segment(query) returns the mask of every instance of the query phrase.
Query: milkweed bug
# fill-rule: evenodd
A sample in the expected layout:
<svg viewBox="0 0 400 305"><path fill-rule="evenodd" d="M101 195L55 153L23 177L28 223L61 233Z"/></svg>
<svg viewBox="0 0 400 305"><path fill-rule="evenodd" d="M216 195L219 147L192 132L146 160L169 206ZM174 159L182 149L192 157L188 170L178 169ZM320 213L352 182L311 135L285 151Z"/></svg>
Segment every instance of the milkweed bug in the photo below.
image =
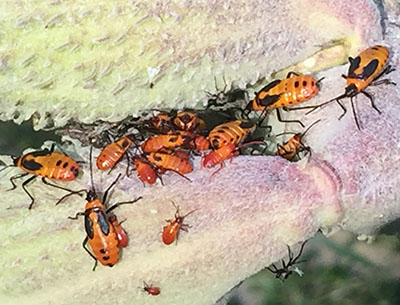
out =
<svg viewBox="0 0 400 305"><path fill-rule="evenodd" d="M107 217L110 223L113 227L118 241L118 247L123 248L127 247L129 239L128 240L128 236L121 224L125 221L123 221L119 222L116 215L113 214Z"/></svg>
<svg viewBox="0 0 400 305"><path fill-rule="evenodd" d="M255 130L256 126L251 122L247 120L235 120L215 126L209 133L208 138L211 146L215 149L217 149L228 144L233 144L235 145L241 143L245 139L247 135Z"/></svg>
<svg viewBox="0 0 400 305"><path fill-rule="evenodd" d="M293 272L293 271L300 272L293 268L292 267L296 264L301 263L298 260L302 254L305 245L307 241L304 241L301 246L300 250L297 256L295 257L289 246L287 246L288 250L289 257L289 261L286 263L283 259L282 262L282 266L281 268L277 268L276 264L272 264L271 267L267 267L267 268L270 272L274 273L276 278L281 280L282 281L286 280Z"/></svg>
<svg viewBox="0 0 400 305"><path fill-rule="evenodd" d="M158 287L154 287L156 286L149 285L145 282L143 282L144 285L143 290L147 292L150 296L151 295L155 296L160 294L160 288Z"/></svg>
<svg viewBox="0 0 400 305"><path fill-rule="evenodd" d="M158 168L173 171L177 173L186 179L190 181L190 179L183 175L190 173L193 169L192 165L189 160L173 155L161 152L152 152L147 155L147 159Z"/></svg>
<svg viewBox="0 0 400 305"><path fill-rule="evenodd" d="M288 107L295 104L301 103L310 99L316 95L319 91L319 86L323 78L317 80L313 77L309 75L300 75L294 72L289 72L286 79L280 80L278 79L273 81L256 93L254 99L247 105L246 110L249 111L262 111L259 121L262 122L264 119L268 110L276 109L279 122L292 123L297 123L304 127L304 124L298 120L283 120L280 111L280 107L285 109Z"/></svg>
<svg viewBox="0 0 400 305"><path fill-rule="evenodd" d="M143 157L139 156L135 156L134 158L133 156L133 162L139 178L142 181L149 184L153 184L156 182L157 176L160 180L162 185L163 183L161 176L158 175L157 170L148 160Z"/></svg>
<svg viewBox="0 0 400 305"><path fill-rule="evenodd" d="M173 120L174 125L179 129L185 131L193 131L199 129L204 129L205 125L204 121L198 118L198 117L195 113L188 111L179 111Z"/></svg>
<svg viewBox="0 0 400 305"><path fill-rule="evenodd" d="M16 187L14 180L24 177L30 174L33 175L22 183L22 188L31 200L29 207L30 210L33 206L35 200L26 187L26 185L41 175L43 183L64 190L69 190L60 186L47 182L45 178L62 181L69 181L73 180L78 176L80 168L77 162L67 155L62 153L56 152L54 150L55 145L53 144L50 150L46 149L29 153L15 158L13 158L13 165L7 166L8 167L14 166L18 167L26 173L13 175L10 179L12 186L11 190L15 189Z"/></svg>
<svg viewBox="0 0 400 305"><path fill-rule="evenodd" d="M289 161L293 161L294 157L300 155L298 154L306 150L306 154L309 153L311 154L311 150L310 147L306 146L301 142L303 138L313 126L319 122L321 120L318 120L310 125L303 133L297 133L286 142L282 145L278 144L278 148L275 154L280 156L284 158Z"/></svg>
<svg viewBox="0 0 400 305"><path fill-rule="evenodd" d="M191 211L184 215L180 215L180 208L178 204L177 206L173 200L172 203L176 210L174 217L174 220L166 220L169 224L163 227L162 237L162 241L165 243L163 244L169 245L175 241L175 239L177 244L180 230L187 232L190 227L188 224L183 223L184 219L189 215L196 211L198 209L195 209Z"/></svg>
<svg viewBox="0 0 400 305"><path fill-rule="evenodd" d="M133 142L128 136L124 136L116 141L109 144L103 148L96 160L97 168L101 170L106 170L114 167L121 159L127 152L129 148Z"/></svg>
<svg viewBox="0 0 400 305"><path fill-rule="evenodd" d="M373 108L380 114L382 113L375 104L372 96L365 90L369 85L374 86L384 84L395 85L397 84L387 79L377 80L381 77L395 70L394 68L387 64L390 53L388 47L377 45L363 51L355 58L349 57L350 66L347 75L342 75L342 77L346 79L346 86L344 94L336 97L328 101L318 105L298 108L301 109L313 109L307 113L309 113L325 105L334 101L342 108L343 112L339 117L339 121L346 113L348 109L339 101L346 97L350 98L353 115L358 129L361 130L361 129L354 105L354 98L360 93L366 96L370 101Z"/></svg>
<svg viewBox="0 0 400 305"><path fill-rule="evenodd" d="M117 203L106 209L102 202L98 198L94 187L92 165L92 145L90 148L90 174L92 189L88 191L86 190L72 191L60 199L59 202L68 197L75 194L79 194L85 192L87 201L84 212L79 212L73 217L69 217L69 219L78 219L78 215L84 217L85 230L87 235L82 244L85 251L96 261L92 270L94 271L99 260L104 265L111 267L115 265L119 260L119 240L114 227L107 217L109 213L122 204L133 204L143 197L139 197L131 201ZM120 173L115 180L110 185L105 192L103 197L103 201L106 205L108 193L115 185L121 176ZM88 242L93 252L93 254L87 247Z"/></svg>
<svg viewBox="0 0 400 305"><path fill-rule="evenodd" d="M192 137L179 135L157 135L147 139L141 146L143 152L156 152L163 148L173 148L182 146L188 143L192 140Z"/></svg>

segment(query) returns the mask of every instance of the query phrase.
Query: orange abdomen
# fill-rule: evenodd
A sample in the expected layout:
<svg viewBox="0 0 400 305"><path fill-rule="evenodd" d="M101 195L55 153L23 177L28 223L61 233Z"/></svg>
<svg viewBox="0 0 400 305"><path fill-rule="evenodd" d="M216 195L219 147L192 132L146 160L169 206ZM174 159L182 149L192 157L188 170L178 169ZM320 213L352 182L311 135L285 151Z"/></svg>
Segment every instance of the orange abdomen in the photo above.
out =
<svg viewBox="0 0 400 305"><path fill-rule="evenodd" d="M180 135L159 135L148 138L141 146L143 152L154 152L158 151L163 148L173 148L178 147L184 144L185 142L184 137Z"/></svg>
<svg viewBox="0 0 400 305"><path fill-rule="evenodd" d="M154 184L156 182L157 176L152 166L138 159L134 159L134 163L138 176L142 181L150 184Z"/></svg>
<svg viewBox="0 0 400 305"><path fill-rule="evenodd" d="M246 120L236 120L232 121L218 125L211 130L208 137L210 145L215 149L217 149L224 145L231 144L235 145L240 143L244 140L247 135L255 129L255 125L251 122Z"/></svg>
<svg viewBox="0 0 400 305"><path fill-rule="evenodd" d="M183 175L192 172L193 169L191 164L188 160L180 158L176 156L162 153L150 153L148 157L148 160L152 163L158 167L160 167L165 169L174 171Z"/></svg>
<svg viewBox="0 0 400 305"><path fill-rule="evenodd" d="M97 158L96 162L98 169L102 170L106 170L114 166L122 157L126 152L133 142L127 137L123 137L115 142L108 144L101 152Z"/></svg>

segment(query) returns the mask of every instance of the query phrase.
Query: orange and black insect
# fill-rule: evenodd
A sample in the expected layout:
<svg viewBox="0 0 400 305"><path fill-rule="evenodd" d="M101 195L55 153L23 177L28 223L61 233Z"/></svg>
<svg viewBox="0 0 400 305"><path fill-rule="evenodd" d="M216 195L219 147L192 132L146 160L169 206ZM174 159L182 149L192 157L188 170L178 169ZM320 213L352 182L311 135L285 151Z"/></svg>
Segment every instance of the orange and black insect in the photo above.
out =
<svg viewBox="0 0 400 305"><path fill-rule="evenodd" d="M225 145L224 145L215 150L213 150L207 154L203 156L201 163L203 167L207 168L211 168L218 164L220 164L220 168L211 175L215 175L223 166L224 159L225 160L229 159L235 156L236 147L234 144L230 143Z"/></svg>
<svg viewBox="0 0 400 305"><path fill-rule="evenodd" d="M118 243L118 247L122 248L127 247L129 239L128 240L128 236L121 224L125 221L123 221L119 222L116 215L113 214L108 217L108 219L109 221L113 227L117 238Z"/></svg>
<svg viewBox="0 0 400 305"><path fill-rule="evenodd" d="M309 75L299 75L294 72L289 72L286 79L273 81L256 93L254 99L247 105L246 110L249 111L262 111L260 118L260 122L264 119L268 110L276 109L279 122L293 123L297 123L304 127L303 123L298 120L283 120L280 112L280 108L286 108L292 105L301 103L310 99L316 95L319 91L319 85L323 78L317 80L313 77Z"/></svg>
<svg viewBox="0 0 400 305"><path fill-rule="evenodd" d="M302 109L309 108L314 108L310 112L314 111L314 110L331 102L336 101L342 109L343 111L339 118L340 119L346 114L347 110L340 100L347 97L350 99L353 115L357 126L360 131L361 128L356 113L354 105L354 97L360 93L366 96L370 101L373 108L380 114L382 113L375 104L372 96L364 90L369 86L372 86L384 84L397 85L388 79L377 80L381 77L395 70L394 68L387 64L390 53L388 47L377 45L376 46L368 48L360 53L356 58L349 57L350 66L347 75L342 75L342 77L346 79L346 86L344 94L341 95L321 104L302 108Z"/></svg>
<svg viewBox="0 0 400 305"><path fill-rule="evenodd" d="M116 141L111 143L104 147L97 158L96 162L98 169L102 170L106 170L114 167L121 159L127 152L129 148L133 142L128 136L124 136Z"/></svg>
<svg viewBox="0 0 400 305"><path fill-rule="evenodd" d="M199 135L193 139L193 148L198 151L201 151L208 150L210 146L210 142L205 136Z"/></svg>
<svg viewBox="0 0 400 305"><path fill-rule="evenodd" d="M191 180L183 175L190 173L193 169L192 165L189 160L185 158L181 158L177 156L166 153L160 152L152 152L147 155L147 159L153 164L157 167L163 169L173 171L177 173L186 179Z"/></svg>
<svg viewBox="0 0 400 305"><path fill-rule="evenodd" d="M274 264L272 264L271 267L267 267L267 268L270 272L274 273L276 278L281 280L282 281L286 280L293 272L294 271L302 275L302 272L296 268L293 268L294 265L303 262L298 260L301 256L305 245L307 241L304 241L301 246L300 250L297 256L295 258L292 251L288 245L288 249L289 261L286 263L283 259L282 262L282 266L283 267L279 268Z"/></svg>
<svg viewBox="0 0 400 305"><path fill-rule="evenodd" d="M293 136L286 142L282 145L278 144L278 148L275 154L280 156L286 159L286 160L293 161L296 156L299 156L299 152L300 153L304 151L311 154L311 150L309 146L305 146L302 142L303 137L304 137L311 128L321 120L318 120L312 124L302 133L297 133Z"/></svg>
<svg viewBox="0 0 400 305"><path fill-rule="evenodd" d="M187 131L201 130L205 128L205 122L201 119L194 113L189 111L179 111L173 120L174 125L180 130Z"/></svg>
<svg viewBox="0 0 400 305"><path fill-rule="evenodd" d="M119 250L118 246L119 242L117 234L114 227L107 216L109 213L122 204L131 204L141 199L143 197L139 197L131 201L117 203L106 209L107 198L108 194L120 178L121 174L114 180L104 193L103 202L98 199L94 186L92 167L92 146L90 152L90 170L92 189L88 191L86 190L72 191L60 199L58 203L71 195L78 194L85 192L87 201L84 212L79 212L73 217L69 217L69 219L78 219L78 216L84 216L85 231L87 235L83 242L83 247L87 252L95 261L93 269L94 271L99 260L105 266L113 267L119 260ZM93 252L93 254L87 247L88 242Z"/></svg>
<svg viewBox="0 0 400 305"><path fill-rule="evenodd" d="M172 118L170 114L166 113L159 113L148 120L147 124L150 128L151 129L157 132L162 134L166 134L172 130L173 129L172 122L171 123Z"/></svg>
<svg viewBox="0 0 400 305"><path fill-rule="evenodd" d="M169 224L163 227L162 237L162 241L165 243L164 244L168 245L172 243L176 240L176 244L177 243L179 235L180 230L187 232L190 227L188 224L183 223L185 218L186 217L196 211L198 209L195 209L191 211L184 215L180 215L180 208L178 204L177 206L173 200L172 203L176 210L174 217L174 220L166 220Z"/></svg>
<svg viewBox="0 0 400 305"><path fill-rule="evenodd" d="M188 143L192 140L192 137L188 136L176 135L157 135L147 139L141 146L143 152L155 152L161 150L159 149L168 148L174 148L182 146Z"/></svg>
<svg viewBox="0 0 400 305"><path fill-rule="evenodd" d="M143 290L147 292L149 294L155 296L160 294L160 288L158 287L154 287L156 286L149 285L145 282L143 282L144 284Z"/></svg>
<svg viewBox="0 0 400 305"><path fill-rule="evenodd" d="M241 143L246 138L248 134L254 131L256 127L253 123L247 120L236 120L232 121L218 125L211 130L208 136L209 141L211 146L215 149L225 146L229 144L233 144L236 145Z"/></svg>
<svg viewBox="0 0 400 305"><path fill-rule="evenodd" d="M52 184L45 180L45 178L54 179L52 180L69 181L74 180L79 174L80 167L77 162L67 155L59 152L54 152L54 146L53 144L50 150L46 149L29 153L13 159L14 166L18 167L26 173L13 175L10 179L12 186L11 190L15 189L16 187L14 180L24 177L29 174L34 175L23 182L22 187L31 200L29 207L31 209L35 200L26 187L27 184L34 180L37 176L41 176L44 183L51 186L64 190L69 190L57 185Z"/></svg>
<svg viewBox="0 0 400 305"><path fill-rule="evenodd" d="M146 183L150 184L154 184L156 181L157 177L160 178L161 183L163 184L162 180L158 173L157 172L156 168L148 161L144 158L140 156L136 156L133 158L133 162L138 175L139 179Z"/></svg>

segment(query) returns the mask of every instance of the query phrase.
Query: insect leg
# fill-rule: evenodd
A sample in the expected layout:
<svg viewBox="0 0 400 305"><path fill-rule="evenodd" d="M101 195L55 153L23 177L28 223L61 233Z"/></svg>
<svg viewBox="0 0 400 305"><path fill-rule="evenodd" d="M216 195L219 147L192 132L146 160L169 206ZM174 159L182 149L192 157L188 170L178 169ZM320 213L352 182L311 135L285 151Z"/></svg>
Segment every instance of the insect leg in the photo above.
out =
<svg viewBox="0 0 400 305"><path fill-rule="evenodd" d="M354 104L353 98L351 98L351 105L354 118L358 129L361 130L359 122L357 116L355 109Z"/></svg>
<svg viewBox="0 0 400 305"><path fill-rule="evenodd" d="M87 252L95 261L95 263L93 267L92 271L96 271L95 270L97 266L98 261L97 259L90 251L87 247L88 239L88 237L86 237L83 242L82 245L83 247Z"/></svg>
<svg viewBox="0 0 400 305"><path fill-rule="evenodd" d="M371 83L370 86L377 86L383 84L392 85L396 85L396 83L391 81L388 79L384 79L382 80L381 80Z"/></svg>
<svg viewBox="0 0 400 305"><path fill-rule="evenodd" d="M300 124L304 129L305 127L305 126L301 121L297 120L283 120L281 116L280 110L279 108L275 109L277 110L277 117L280 122L287 123L296 123Z"/></svg>
<svg viewBox="0 0 400 305"><path fill-rule="evenodd" d="M292 262L292 264L295 264L302 254L303 252L304 247L307 242L307 240L303 242L301 246L300 250L298 254L294 259Z"/></svg>
<svg viewBox="0 0 400 305"><path fill-rule="evenodd" d="M363 91L359 91L362 93L368 98L369 98L370 101L373 108L380 114L382 114L382 112L377 108L375 104L372 96L367 92L362 90Z"/></svg>
<svg viewBox="0 0 400 305"><path fill-rule="evenodd" d="M17 187L14 181L14 180L19 179L29 174L30 173L24 173L22 174L18 174L13 176L9 179L12 185L12 188L8 189L7 191L13 190Z"/></svg>
<svg viewBox="0 0 400 305"><path fill-rule="evenodd" d="M125 204L132 204L140 200L141 199L142 199L141 195L140 197L136 198L133 200L132 201L120 202L113 205L106 210L106 214L107 214L119 206Z"/></svg>
<svg viewBox="0 0 400 305"><path fill-rule="evenodd" d="M346 114L347 110L343 104L339 102L341 101L338 99L336 99L336 101L342 109L343 111L343 113L339 116L338 120L341 120L344 115Z"/></svg>
<svg viewBox="0 0 400 305"><path fill-rule="evenodd" d="M103 203L106 204L106 200L109 192L111 189L117 182L121 176L121 174L119 174L116 179L112 182L104 193L103 199Z"/></svg>
<svg viewBox="0 0 400 305"><path fill-rule="evenodd" d="M286 77L286 78L290 78L292 75L299 76L299 74L293 71L290 71L290 73L289 71Z"/></svg>
<svg viewBox="0 0 400 305"><path fill-rule="evenodd" d="M35 200L34 199L33 197L29 192L26 187L27 184L36 178L36 176L32 176L32 177L28 179L22 183L22 187L24 190L28 195L31 199L31 202L29 206L29 209L31 209L33 205Z"/></svg>
<svg viewBox="0 0 400 305"><path fill-rule="evenodd" d="M77 212L75 216L71 217L73 216L69 216L68 219L75 220L79 219L78 218L78 216L85 216L85 213L83 212Z"/></svg>

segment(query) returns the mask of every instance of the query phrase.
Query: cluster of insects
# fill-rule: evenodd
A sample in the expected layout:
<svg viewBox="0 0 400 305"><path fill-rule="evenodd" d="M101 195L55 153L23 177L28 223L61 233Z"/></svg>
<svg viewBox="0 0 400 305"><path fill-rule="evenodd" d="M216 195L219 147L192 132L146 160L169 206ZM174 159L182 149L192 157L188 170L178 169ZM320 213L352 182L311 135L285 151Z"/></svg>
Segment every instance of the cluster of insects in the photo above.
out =
<svg viewBox="0 0 400 305"><path fill-rule="evenodd" d="M280 122L299 124L304 129L304 124L298 120L284 120L281 110L293 110L310 109L311 112L335 101L343 110L342 118L347 111L341 100L349 97L356 125L360 130L360 126L354 106L354 97L361 93L369 99L373 108L381 114L372 97L365 89L369 86L383 84L396 85L389 80L380 78L394 70L388 65L389 51L385 46L374 46L363 51L355 58L349 58L350 66L347 75L342 75L346 80L345 93L321 104L294 108L292 106L309 100L318 94L323 77L318 80L309 75L299 75L291 71L285 79L273 81L257 92L252 100L241 107L232 107L224 122L215 124L210 123L199 111L190 110L174 111L160 111L149 118L138 119L123 126L117 126L116 131L108 133L108 138L101 134L96 141L102 145L102 149L95 161L98 171L110 171L125 158L127 161L126 176L130 177L133 169L145 186L155 184L158 178L163 186L162 175L169 171L173 172L190 181L187 175L193 171L192 159L193 155L201 156L201 167L207 168L220 167L210 175L210 179L222 169L225 160L231 159L240 153L240 149L249 145L267 146L265 140L250 139L252 134L258 127L271 131L271 126L263 126L264 120L271 111L276 109L277 117ZM12 166L20 168L23 172L11 177L12 189L16 188L15 180L30 175L22 184L23 189L30 199L29 210L34 206L35 199L27 188L27 184L39 176L45 184L69 192L58 200L57 204L72 195L86 194L86 204L84 210L77 213L71 220L83 216L86 235L82 246L95 261L94 271L99 260L102 265L113 267L119 260L119 248L128 247L128 235L114 213L114 209L124 204L132 204L142 199L140 196L132 200L109 205L107 201L108 194L121 178L121 172L105 191L102 200L97 197L93 179L92 146L90 148L90 161L91 189L74 191L50 182L48 180L70 181L76 179L80 171L79 163L66 154L54 151L54 145L49 149L31 152L15 158ZM302 143L302 138L321 120L317 120L302 132L295 133L288 141L278 145L274 154L291 161L295 161L311 153L311 148ZM163 227L162 242L168 246L178 239L180 230L187 231L190 226L183 220L197 209L192 210L182 215L178 204L171 202L175 208L175 216ZM292 272L292 266L297 263L305 243L303 243L299 254L294 258L289 247L289 261L279 268L274 265L268 268L277 278L286 279ZM228 107L235 102L234 94L221 101L225 94L219 93L210 96L208 108ZM145 283L144 290L153 295L159 295L160 289ZM253 112L259 112L256 121L248 115Z"/></svg>

